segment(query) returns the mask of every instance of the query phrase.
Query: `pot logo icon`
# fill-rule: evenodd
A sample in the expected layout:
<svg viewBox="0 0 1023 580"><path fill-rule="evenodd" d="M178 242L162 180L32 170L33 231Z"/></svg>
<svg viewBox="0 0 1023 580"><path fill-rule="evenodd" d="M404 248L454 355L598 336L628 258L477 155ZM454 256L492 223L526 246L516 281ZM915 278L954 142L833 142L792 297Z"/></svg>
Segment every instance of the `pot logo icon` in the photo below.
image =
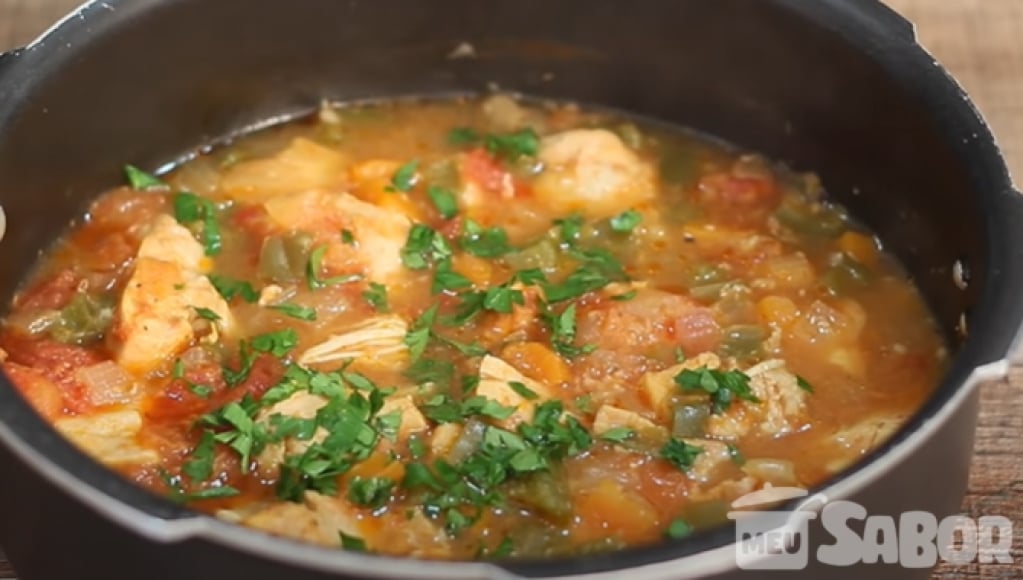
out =
<svg viewBox="0 0 1023 580"><path fill-rule="evenodd" d="M821 493L809 498L793 511L771 511L767 508L793 499L806 498L809 494L806 489L791 487L773 487L769 485L762 489L740 497L733 502L727 516L736 523L736 561L739 568L751 570L796 570L806 568L809 560L809 545L807 537L809 521L817 517L819 509L828 501Z"/></svg>

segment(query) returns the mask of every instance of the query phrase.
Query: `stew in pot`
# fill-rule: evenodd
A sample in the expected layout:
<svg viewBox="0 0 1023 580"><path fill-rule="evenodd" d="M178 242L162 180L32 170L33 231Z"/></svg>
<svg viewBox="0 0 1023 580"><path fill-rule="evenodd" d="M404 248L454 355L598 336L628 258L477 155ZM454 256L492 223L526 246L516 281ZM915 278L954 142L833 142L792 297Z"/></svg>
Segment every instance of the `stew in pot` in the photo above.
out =
<svg viewBox="0 0 1023 580"><path fill-rule="evenodd" d="M723 523L732 501L768 486L805 488L820 483L884 441L929 395L947 364L944 344L917 290L876 238L828 199L820 180L695 134L567 104L524 102L501 94L475 99L325 106L314 117L257 133L198 156L161 179L129 165L126 185L101 195L41 263L14 300L0 333L4 371L34 408L79 448L141 485L218 517L274 534L343 549L438 559L541 557L614 549L676 537Z"/></svg>

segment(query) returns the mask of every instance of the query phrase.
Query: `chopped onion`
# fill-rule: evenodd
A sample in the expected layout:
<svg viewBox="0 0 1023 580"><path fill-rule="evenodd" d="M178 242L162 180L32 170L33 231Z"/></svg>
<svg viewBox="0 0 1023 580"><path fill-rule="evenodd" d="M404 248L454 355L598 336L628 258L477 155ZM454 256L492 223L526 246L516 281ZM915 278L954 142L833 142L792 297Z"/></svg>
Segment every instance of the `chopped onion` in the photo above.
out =
<svg viewBox="0 0 1023 580"><path fill-rule="evenodd" d="M446 459L453 464L457 464L478 450L482 442L484 434L486 429L486 425L480 421L470 420L465 425L461 433L449 452Z"/></svg>
<svg viewBox="0 0 1023 580"><path fill-rule="evenodd" d="M132 398L134 384L130 376L113 361L106 361L98 364L80 369L75 375L76 379L84 385L92 403L96 405L106 405L126 402Z"/></svg>
<svg viewBox="0 0 1023 580"><path fill-rule="evenodd" d="M747 474L768 483L780 486L793 486L798 485L797 477L796 479L794 462L786 460L758 458L747 460L741 469Z"/></svg>

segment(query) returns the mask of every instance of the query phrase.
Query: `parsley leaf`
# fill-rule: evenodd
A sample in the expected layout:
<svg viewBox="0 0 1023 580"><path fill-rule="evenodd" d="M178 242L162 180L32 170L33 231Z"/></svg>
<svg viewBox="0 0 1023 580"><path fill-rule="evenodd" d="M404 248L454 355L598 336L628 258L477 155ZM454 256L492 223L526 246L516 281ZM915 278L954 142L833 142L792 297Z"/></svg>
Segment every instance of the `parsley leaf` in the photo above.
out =
<svg viewBox="0 0 1023 580"><path fill-rule="evenodd" d="M422 356L429 342L432 331L432 327L435 322L439 308L439 304L434 304L414 321L404 340L405 345L409 348L411 361L415 362Z"/></svg>
<svg viewBox="0 0 1023 580"><path fill-rule="evenodd" d="M160 189L167 189L170 187L159 178L132 165L128 165L124 167L124 172L130 186L137 191L148 191Z"/></svg>
<svg viewBox="0 0 1023 580"><path fill-rule="evenodd" d="M306 321L314 321L318 317L314 308L293 303L282 303L269 307L272 309L280 312L290 317Z"/></svg>
<svg viewBox="0 0 1023 580"><path fill-rule="evenodd" d="M361 280L362 276L358 274L353 274L337 276L324 279L319 277L323 268L322 263L324 257L328 249L328 245L321 245L313 250L310 254L307 266L307 284L310 290L314 290L329 286L339 285Z"/></svg>
<svg viewBox="0 0 1023 580"><path fill-rule="evenodd" d="M671 439L662 448L660 452L662 458L668 461L680 470L686 471L690 469L698 456L703 452L703 448L698 446L688 444L679 439Z"/></svg>
<svg viewBox="0 0 1023 580"><path fill-rule="evenodd" d="M728 443L730 444L726 444L729 456L733 463L740 466L746 462L745 457L735 444Z"/></svg>
<svg viewBox="0 0 1023 580"><path fill-rule="evenodd" d="M611 300L620 302L629 301L635 298L638 294L637 290L634 289L623 294L618 295L614 295L610 297Z"/></svg>
<svg viewBox="0 0 1023 580"><path fill-rule="evenodd" d="M536 400L540 397L537 393L527 387L524 383L517 381L509 381L508 384L513 391L525 399L531 401Z"/></svg>
<svg viewBox="0 0 1023 580"><path fill-rule="evenodd" d="M547 322L551 332L551 341L555 351L564 356L570 358L584 354L589 354L595 350L595 346L587 345L580 347L574 345L576 330L577 308L576 304L572 304L557 315L551 315L546 313L542 315Z"/></svg>
<svg viewBox="0 0 1023 580"><path fill-rule="evenodd" d="M606 431L599 436L600 439L615 443L622 443L635 437L636 433L633 429L625 427L615 427Z"/></svg>
<svg viewBox="0 0 1023 580"><path fill-rule="evenodd" d="M688 537L692 534L692 528L684 519L679 518L672 521L665 532L665 536L671 539L682 539Z"/></svg>
<svg viewBox="0 0 1023 580"><path fill-rule="evenodd" d="M568 217L554 220L554 224L559 227L559 236L563 245L569 247L573 247L581 236L583 221L583 217L578 214L574 214Z"/></svg>
<svg viewBox="0 0 1023 580"><path fill-rule="evenodd" d="M428 226L421 224L414 224L410 229L405 245L401 251L401 258L404 265L408 268L414 270L424 270L432 263L438 263L452 256L452 251L443 236Z"/></svg>
<svg viewBox="0 0 1023 580"><path fill-rule="evenodd" d="M642 214L635 210L631 209L611 218L609 222L612 230L618 233L630 233L642 222Z"/></svg>
<svg viewBox="0 0 1023 580"><path fill-rule="evenodd" d="M475 130L470 128L461 127L452 129L448 134L447 140L450 145L457 146L462 146L471 145L480 142L482 138L480 134Z"/></svg>
<svg viewBox="0 0 1023 580"><path fill-rule="evenodd" d="M212 475L216 442L213 431L204 430L201 437L200 441L193 451L190 459L183 464L182 469L182 473L190 478L191 482L201 482L206 480Z"/></svg>
<svg viewBox="0 0 1023 580"><path fill-rule="evenodd" d="M191 192L181 192L174 195L173 203L176 220L183 225L188 225L200 222L201 226L199 237L207 256L214 256L220 253L222 246L222 237L217 219L217 209L214 203Z"/></svg>
<svg viewBox="0 0 1023 580"><path fill-rule="evenodd" d="M230 301L236 296L249 303L253 303L257 302L259 298L259 294L249 282L245 281L236 280L223 276L211 274L207 277L218 292L226 301Z"/></svg>
<svg viewBox="0 0 1023 580"><path fill-rule="evenodd" d="M502 134L487 134L484 139L484 146L492 155L512 161L524 156L535 156L539 149L540 140L536 132L530 128L526 128L514 132Z"/></svg>
<svg viewBox="0 0 1023 580"><path fill-rule="evenodd" d="M339 531L338 533L341 546L343 549L353 551L363 552L367 551L366 541L356 536L352 536Z"/></svg>
<svg viewBox="0 0 1023 580"><path fill-rule="evenodd" d="M385 313L389 311L389 305L387 289L385 285L375 282L368 283L368 289L363 292L362 296L373 308L379 312Z"/></svg>
<svg viewBox="0 0 1023 580"><path fill-rule="evenodd" d="M348 497L352 502L358 505L374 508L378 508L384 505L390 498L395 482L389 478L383 477L375 477L365 478L356 476L349 484Z"/></svg>
<svg viewBox="0 0 1023 580"><path fill-rule="evenodd" d="M270 354L279 358L284 356L297 346L298 338L297 334L294 329L290 328L273 332L257 336L251 339L250 344L251 348L256 351Z"/></svg>
<svg viewBox="0 0 1023 580"><path fill-rule="evenodd" d="M432 286L431 291L434 295L446 291L453 291L471 287L472 283L468 278L452 269L450 257L437 264Z"/></svg>
<svg viewBox="0 0 1023 580"><path fill-rule="evenodd" d="M525 301L523 292L507 285L502 285L487 289L484 294L482 305L485 309L504 314L508 314L512 312L515 305L524 305Z"/></svg>
<svg viewBox="0 0 1023 580"><path fill-rule="evenodd" d="M478 257L489 258L496 258L509 253L514 249L509 245L507 234L502 228L496 227L484 228L471 219L465 219L464 231L459 241L463 250Z"/></svg>
<svg viewBox="0 0 1023 580"><path fill-rule="evenodd" d="M735 399L740 399L759 404L761 400L756 397L749 385L750 377L739 370L724 371L718 370L712 370L702 367L694 370L684 369L673 380L685 391L697 391L702 390L710 395L712 404L712 412L718 414L727 410Z"/></svg>
<svg viewBox="0 0 1023 580"><path fill-rule="evenodd" d="M437 186L429 186L427 189L427 194L437 211L445 220L449 220L456 216L458 212L458 204L455 195L449 190L443 187Z"/></svg>
<svg viewBox="0 0 1023 580"><path fill-rule="evenodd" d="M797 383L798 387L804 391L812 394L815 392L814 388L806 379L801 376L797 375L796 380L797 378Z"/></svg>
<svg viewBox="0 0 1023 580"><path fill-rule="evenodd" d="M217 313L212 310L208 308L202 307L197 307L193 306L193 309L198 317L205 320L215 322L220 321L221 317Z"/></svg>
<svg viewBox="0 0 1023 580"><path fill-rule="evenodd" d="M356 240L354 234L351 230L347 229L342 229L341 234L341 238L342 242L346 245L352 246L356 244Z"/></svg>
<svg viewBox="0 0 1023 580"><path fill-rule="evenodd" d="M418 161L413 160L399 167L391 178L391 183L385 190L389 192L409 192L414 188L417 182L417 173L419 166Z"/></svg>

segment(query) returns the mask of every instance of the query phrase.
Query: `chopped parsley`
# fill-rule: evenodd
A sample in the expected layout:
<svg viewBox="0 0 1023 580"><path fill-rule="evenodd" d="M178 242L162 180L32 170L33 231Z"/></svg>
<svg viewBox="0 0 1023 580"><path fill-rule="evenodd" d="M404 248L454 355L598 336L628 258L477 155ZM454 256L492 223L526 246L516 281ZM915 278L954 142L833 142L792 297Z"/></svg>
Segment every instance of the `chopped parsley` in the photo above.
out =
<svg viewBox="0 0 1023 580"><path fill-rule="evenodd" d="M362 294L363 299L379 312L385 313L389 311L389 305L387 289L385 285L375 282L370 282L367 289Z"/></svg>
<svg viewBox="0 0 1023 580"><path fill-rule="evenodd" d="M410 357L413 362L417 361L424 353L430 340L433 325L436 321L439 305L435 304L418 317L413 323L410 329L404 339L404 343L409 349Z"/></svg>
<svg viewBox="0 0 1023 580"><path fill-rule="evenodd" d="M438 263L451 257L452 253L451 249L444 237L428 226L416 223L411 227L405 245L401 251L401 258L404 265L408 268L414 270L424 270L432 264Z"/></svg>
<svg viewBox="0 0 1023 580"><path fill-rule="evenodd" d="M521 157L535 157L539 150L540 138L532 128L526 128L514 132L502 134L489 134L484 137L484 146L488 152L495 156L513 162Z"/></svg>
<svg viewBox="0 0 1023 580"><path fill-rule="evenodd" d="M139 191L145 191L169 189L169 186L159 178L132 165L126 165L124 168L124 173L127 180L132 189Z"/></svg>
<svg viewBox="0 0 1023 580"><path fill-rule="evenodd" d="M508 384L511 389L520 396L527 400L533 401L538 399L539 395L522 382L516 381L509 381Z"/></svg>
<svg viewBox="0 0 1023 580"><path fill-rule="evenodd" d="M251 303L258 302L259 295L250 282L232 279L221 275L210 274L208 278L214 287L218 292L226 301L230 301L237 296L246 302Z"/></svg>
<svg viewBox="0 0 1023 580"><path fill-rule="evenodd" d="M297 346L298 338L297 334L294 329L290 328L260 335L252 338L249 344L254 351L270 354L279 358L286 355Z"/></svg>
<svg viewBox="0 0 1023 580"><path fill-rule="evenodd" d="M273 310L279 311L287 316L304 321L315 321L318 316L314 308L293 303L287 302L279 304L269 307Z"/></svg>
<svg viewBox="0 0 1023 580"><path fill-rule="evenodd" d="M346 550L353 551L363 552L367 551L367 546L365 540L356 536L349 535L339 531L339 539L341 547Z"/></svg>
<svg viewBox="0 0 1023 580"><path fill-rule="evenodd" d="M208 308L202 307L192 307L198 317L205 320L215 322L220 321L221 317L217 313L212 310Z"/></svg>
<svg viewBox="0 0 1023 580"><path fill-rule="evenodd" d="M207 256L214 256L220 253L222 246L222 237L217 219L217 207L212 201L189 192L180 192L174 195L173 203L176 221L186 226L197 224L201 226L199 237Z"/></svg>
<svg viewBox="0 0 1023 580"><path fill-rule="evenodd" d="M507 233L504 229L497 227L484 228L473 220L465 219L464 230L459 242L462 249L467 252L478 257L489 258L500 257L511 252L513 248L509 245Z"/></svg>
<svg viewBox="0 0 1023 580"><path fill-rule="evenodd" d="M703 451L702 447L691 445L679 439L672 438L661 449L660 454L662 458L666 460L679 469L683 471L688 471L693 465L696 459Z"/></svg>
<svg viewBox="0 0 1023 580"><path fill-rule="evenodd" d="M389 186L387 186L386 191L391 192L399 192L406 193L412 190L415 186L417 182L419 164L418 161L413 160L399 167L393 175Z"/></svg>
<svg viewBox="0 0 1023 580"><path fill-rule="evenodd" d="M215 456L215 452L216 440L213 432L209 430L204 430L201 437L200 441L193 451L189 460L182 465L182 473L190 478L191 481L197 483L205 481L212 475Z"/></svg>
<svg viewBox="0 0 1023 580"><path fill-rule="evenodd" d="M719 414L728 409L734 400L738 399L756 403L761 403L749 386L750 377L744 373L738 370L723 371L719 370L712 370L702 367L694 370L685 369L674 377L674 382L685 391L703 391L710 395L713 413Z"/></svg>
<svg viewBox="0 0 1023 580"><path fill-rule="evenodd" d="M328 245L321 245L313 250L310 254L307 266L307 284L310 290L315 290L329 286L345 284L361 280L362 276L358 274L341 275L324 279L319 277L323 267L322 262L328 249Z"/></svg>
<svg viewBox="0 0 1023 580"><path fill-rule="evenodd" d="M427 194L437 211L444 219L449 220L455 217L458 213L458 204L455 195L448 189L438 186L429 186L427 189Z"/></svg>
<svg viewBox="0 0 1023 580"><path fill-rule="evenodd" d="M683 539L690 536L692 533L692 528L685 520L678 518L671 522L665 532L665 536L670 539Z"/></svg>
<svg viewBox="0 0 1023 580"><path fill-rule="evenodd" d="M392 491L395 485L394 481L388 478L382 477L371 477L367 478L359 477L355 477L350 481L348 492L348 497L354 504L366 507L377 508L381 507L390 499Z"/></svg>
<svg viewBox="0 0 1023 580"><path fill-rule="evenodd" d="M813 394L815 391L813 386L806 379L801 376L796 377L798 387L804 391Z"/></svg>
<svg viewBox="0 0 1023 580"><path fill-rule="evenodd" d="M612 217L609 221L610 226L613 231L619 233L630 233L642 222L642 216L638 211L630 209L616 216Z"/></svg>
<svg viewBox="0 0 1023 580"><path fill-rule="evenodd" d="M599 437L602 440L615 443L622 443L635 437L636 433L634 429L623 427L614 427L601 434Z"/></svg>
<svg viewBox="0 0 1023 580"><path fill-rule="evenodd" d="M351 230L347 229L343 229L341 232L341 237L342 243L350 246L354 246L356 244L356 240L354 234Z"/></svg>
<svg viewBox="0 0 1023 580"><path fill-rule="evenodd" d="M478 143L482 140L482 136L474 129L463 127L451 129L448 134L447 141L450 145L457 146L463 146L472 145Z"/></svg>
<svg viewBox="0 0 1023 580"><path fill-rule="evenodd" d="M551 332L551 342L553 347L558 354L570 358L591 353L596 349L594 345L577 346L574 344L576 335L577 305L572 304L556 315L545 314L544 318L547 322Z"/></svg>

